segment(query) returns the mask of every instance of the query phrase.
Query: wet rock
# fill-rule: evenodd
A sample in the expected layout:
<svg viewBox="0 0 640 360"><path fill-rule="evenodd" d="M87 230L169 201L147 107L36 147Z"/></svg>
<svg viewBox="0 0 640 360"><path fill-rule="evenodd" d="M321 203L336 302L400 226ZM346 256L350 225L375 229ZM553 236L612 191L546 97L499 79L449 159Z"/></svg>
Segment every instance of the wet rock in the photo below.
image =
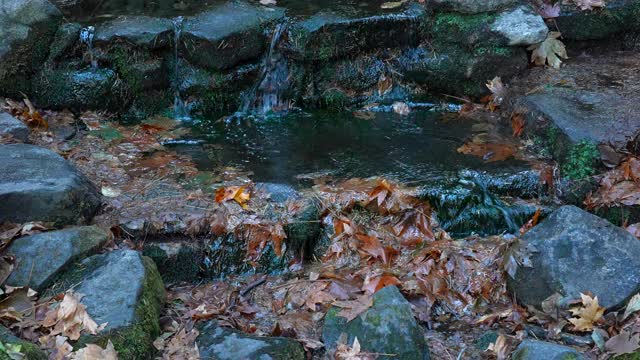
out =
<svg viewBox="0 0 640 360"><path fill-rule="evenodd" d="M123 41L143 47L151 49L157 49L170 46L173 38L173 25L171 20L163 18L156 18L145 16L121 16L113 20L103 23L96 27L94 43L98 46L114 43L116 41Z"/></svg>
<svg viewBox="0 0 640 360"><path fill-rule="evenodd" d="M563 206L554 212L545 220L525 234L523 238L538 250L531 258L533 267L518 267L515 279L510 279L508 285L510 290L522 304L539 307L542 301L557 292L567 300L579 298L580 294L590 292L599 298L599 304L609 309L620 306L630 297L638 292L640 280L640 241L623 229L615 226L607 221L573 206Z"/></svg>
<svg viewBox="0 0 640 360"><path fill-rule="evenodd" d="M162 60L158 59L154 59L148 61L135 63L131 65L129 69L130 71L127 75L127 80L129 84L136 92L152 90L160 90L168 88L169 84L168 74Z"/></svg>
<svg viewBox="0 0 640 360"><path fill-rule="evenodd" d="M0 325L0 342L6 346L9 345L17 345L20 347L19 352L23 355L20 359L27 360L47 360L48 358L47 354L37 345L33 343L26 341L15 336L10 330L5 327ZM9 357L1 357L4 359L9 359ZM4 352L0 357L5 355Z"/></svg>
<svg viewBox="0 0 640 360"><path fill-rule="evenodd" d="M46 69L41 72L34 81L34 101L40 107L55 109L71 109L79 111L89 109L94 110L101 109L113 111L122 110L128 103L125 92L114 71L106 68L89 68L81 70Z"/></svg>
<svg viewBox="0 0 640 360"><path fill-rule="evenodd" d="M0 220L5 221L20 222L35 221L52 222L59 226L70 224L87 223L97 211L101 201L100 196L92 184L62 157L49 150L35 146L22 144L0 145Z"/></svg>
<svg viewBox="0 0 640 360"><path fill-rule="evenodd" d="M531 7L525 6L521 6L512 10L501 13L491 25L491 30L500 34L508 39L508 45L515 46L529 45L539 43L545 40L549 31L542 17L534 11Z"/></svg>
<svg viewBox="0 0 640 360"><path fill-rule="evenodd" d="M373 306L353 320L348 323L344 317L337 316L341 309L332 306L325 317L323 328L322 339L327 349L334 349L343 332L348 336L347 342L350 346L357 336L363 352L393 354L402 359L414 359L425 360L430 358L429 349L424 336L424 331L418 324L413 316L410 303L406 300L395 286L388 286L378 291L373 298Z"/></svg>
<svg viewBox="0 0 640 360"><path fill-rule="evenodd" d="M287 250L291 255L296 256L299 254L310 256L313 252L321 232L321 224L320 220L321 212L318 203L312 199L303 200L299 210L285 226Z"/></svg>
<svg viewBox="0 0 640 360"><path fill-rule="evenodd" d="M491 12L518 3L518 0L487 0L483 1L471 0L432 0L431 3L442 9L449 10L457 12L473 14L485 12Z"/></svg>
<svg viewBox="0 0 640 360"><path fill-rule="evenodd" d="M224 278L230 275L235 274L268 273L274 274L283 272L288 268L291 252L286 251L281 257L277 257L271 243L267 244L261 252L260 258L254 264L247 262L247 245L245 241L239 239L233 234L227 234L218 237L208 242L205 252L205 275L210 278Z"/></svg>
<svg viewBox="0 0 640 360"><path fill-rule="evenodd" d="M20 97L20 92L30 93L30 79L41 67L45 61L49 50L49 46L62 19L62 15L56 7L47 0L5 0L0 3L0 95Z"/></svg>
<svg viewBox="0 0 640 360"><path fill-rule="evenodd" d="M574 349L569 347L547 342L535 340L523 340L512 355L512 360L535 360L539 359L556 360L582 360L585 358Z"/></svg>
<svg viewBox="0 0 640 360"><path fill-rule="evenodd" d="M63 275L50 292L63 291L73 286L76 293L85 294L80 303L85 305L90 316L99 324L107 322L107 327L97 336L82 336L76 346L86 343L94 343L104 347L109 339L113 343L120 359L141 359L152 358L155 353L152 343L160 333L160 327L158 321L161 307L164 302L164 287L156 266L151 259L141 256L138 252L131 250L119 250L108 253L89 257Z"/></svg>
<svg viewBox="0 0 640 360"><path fill-rule="evenodd" d="M11 115L4 112L0 112L0 138L5 137L10 137L21 142L28 142L29 131L28 127L21 121L15 118Z"/></svg>
<svg viewBox="0 0 640 360"><path fill-rule="evenodd" d="M486 80L499 76L505 81L526 68L528 64L527 54L523 49L511 47L477 47L471 52L462 47L456 46L438 47L433 51L421 47L407 50L400 55L397 60L397 68L407 82L412 82L426 87L431 91L441 91L446 93L461 94L472 96L481 96L487 93Z"/></svg>
<svg viewBox="0 0 640 360"><path fill-rule="evenodd" d="M16 256L16 264L14 270L6 282L9 286L27 286L37 291L41 291L47 286L51 284L55 277L73 263L84 258L100 249L108 241L108 235L102 230L95 226L86 226L47 232L15 239L7 249L6 253Z"/></svg>
<svg viewBox="0 0 640 360"><path fill-rule="evenodd" d="M640 22L637 21L640 14L640 3L634 0L611 0L606 3L606 8L589 11L584 11L573 5L568 5L562 4L560 16L554 19L556 24L564 39L577 40L599 40L613 37L623 33L630 33L634 31L640 31Z"/></svg>
<svg viewBox="0 0 640 360"><path fill-rule="evenodd" d="M611 144L617 149L622 149L634 138L640 125L640 119L632 114L626 115L620 112L615 103L611 104L610 100L620 103L625 99L614 99L612 94L604 94L597 91L576 91L572 89L552 89L527 96L522 100L521 104L532 112L531 117L538 115L548 120L549 124L557 129L556 139L558 143L554 145L557 149L553 154L556 158L563 158L570 146L581 141L588 141L595 144Z"/></svg>
<svg viewBox="0 0 640 360"><path fill-rule="evenodd" d="M410 45L415 45L420 40L422 29L422 22L426 16L424 8L416 4L412 4L405 9L395 13L360 17L350 17L331 12L321 12L304 21L294 25L291 29L289 35L289 52L294 58L319 61L325 61L346 56L352 56L368 50L375 49L395 48Z"/></svg>
<svg viewBox="0 0 640 360"><path fill-rule="evenodd" d="M215 321L210 321L199 328L200 333L196 341L202 359L218 359L222 360L245 359L301 360L305 360L305 353L301 345L294 340L288 338L278 337L260 337L246 334L226 328L219 327Z"/></svg>
<svg viewBox="0 0 640 360"><path fill-rule="evenodd" d="M259 7L243 2L226 2L185 20L180 43L181 51L186 59L193 64L212 70L221 70L228 69L240 63L260 57L266 47L268 40L263 31L265 27L284 17L284 10L279 8L271 8Z"/></svg>
<svg viewBox="0 0 640 360"><path fill-rule="evenodd" d="M69 55L74 45L78 42L81 25L77 23L65 23L60 26L56 32L48 54L47 62L53 62Z"/></svg>
<svg viewBox="0 0 640 360"><path fill-rule="evenodd" d="M142 254L152 259L156 265L165 283L190 282L195 282L201 279L204 266L204 249L200 242L189 241L189 239L180 239L160 242L152 241L145 241Z"/></svg>

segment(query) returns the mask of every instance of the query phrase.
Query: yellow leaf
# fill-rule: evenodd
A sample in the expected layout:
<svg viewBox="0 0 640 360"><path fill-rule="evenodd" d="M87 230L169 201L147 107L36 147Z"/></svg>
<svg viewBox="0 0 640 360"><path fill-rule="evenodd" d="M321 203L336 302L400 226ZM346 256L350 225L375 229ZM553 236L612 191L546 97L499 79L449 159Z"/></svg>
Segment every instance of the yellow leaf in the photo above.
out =
<svg viewBox="0 0 640 360"><path fill-rule="evenodd" d="M602 318L605 308L599 306L598 300L597 296L593 298L587 295L581 293L582 302L582 306L570 309L570 311L575 317L568 320L570 321L574 326L577 331L589 331L593 329L595 323Z"/></svg>

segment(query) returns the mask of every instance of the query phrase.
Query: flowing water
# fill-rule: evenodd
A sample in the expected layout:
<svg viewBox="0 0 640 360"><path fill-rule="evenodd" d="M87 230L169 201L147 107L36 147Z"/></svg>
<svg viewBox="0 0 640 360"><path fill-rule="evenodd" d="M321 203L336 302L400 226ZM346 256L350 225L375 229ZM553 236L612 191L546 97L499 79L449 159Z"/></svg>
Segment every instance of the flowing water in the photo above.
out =
<svg viewBox="0 0 640 360"><path fill-rule="evenodd" d="M93 42L95 34L95 26L88 26L81 29L80 34L80 42L86 45L90 63L93 69L98 67L93 48Z"/></svg>
<svg viewBox="0 0 640 360"><path fill-rule="evenodd" d="M180 91L180 66L179 49L184 19L181 15L172 20L173 24L174 32L174 93L173 117L179 120L189 120L191 119L188 108L181 96Z"/></svg>
<svg viewBox="0 0 640 360"><path fill-rule="evenodd" d="M245 95L241 108L241 113L246 114L257 114L262 115L270 113L280 113L285 112L290 109L290 101L282 96L289 87L289 76L290 76L287 59L276 49L279 43L283 34L286 30L287 25L285 21L276 25L271 38L269 49L262 63L259 79L253 89Z"/></svg>

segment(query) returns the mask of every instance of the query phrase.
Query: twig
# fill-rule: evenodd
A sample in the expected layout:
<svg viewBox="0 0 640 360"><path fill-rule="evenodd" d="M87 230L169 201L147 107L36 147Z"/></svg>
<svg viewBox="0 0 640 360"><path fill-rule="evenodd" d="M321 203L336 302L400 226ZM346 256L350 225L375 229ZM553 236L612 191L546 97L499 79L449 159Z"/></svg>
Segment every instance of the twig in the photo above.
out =
<svg viewBox="0 0 640 360"><path fill-rule="evenodd" d="M241 290L239 296L244 297L251 291L257 287L265 283L267 278L266 274L265 276L264 276L260 279L249 284L245 289Z"/></svg>

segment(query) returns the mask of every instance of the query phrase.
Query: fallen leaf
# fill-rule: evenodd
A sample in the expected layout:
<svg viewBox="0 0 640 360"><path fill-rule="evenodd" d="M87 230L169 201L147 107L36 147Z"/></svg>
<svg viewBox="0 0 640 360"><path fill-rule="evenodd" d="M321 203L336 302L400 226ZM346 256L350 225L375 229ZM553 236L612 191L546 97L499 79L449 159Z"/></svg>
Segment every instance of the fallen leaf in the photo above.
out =
<svg viewBox="0 0 640 360"><path fill-rule="evenodd" d="M612 337L605 343L605 350L609 353L615 356L633 353L640 348L640 334L638 333L632 334L626 330L622 330L619 334Z"/></svg>
<svg viewBox="0 0 640 360"><path fill-rule="evenodd" d="M625 309L625 311L622 320L624 320L633 313L637 312L640 308L640 293L635 295L629 300L629 301Z"/></svg>
<svg viewBox="0 0 640 360"><path fill-rule="evenodd" d="M573 308L569 310L575 317L568 320L569 322L574 325L576 331L589 331L593 329L595 323L602 318L605 308L599 306L598 300L597 296L593 298L591 296L581 293L582 306Z"/></svg>
<svg viewBox="0 0 640 360"><path fill-rule="evenodd" d="M497 360L503 360L507 359L508 355L508 351L507 340L504 335L499 335L495 342L490 343L486 351L491 352L496 356Z"/></svg>
<svg viewBox="0 0 640 360"><path fill-rule="evenodd" d="M515 137L519 137L522 135L525 125L525 119L524 114L520 113L514 113L511 117L511 124L513 132L513 136Z"/></svg>
<svg viewBox="0 0 640 360"><path fill-rule="evenodd" d="M486 85L492 94L490 103L494 105L494 110L497 106L501 105L505 98L506 94L506 88L503 83L500 77L496 77L489 81Z"/></svg>
<svg viewBox="0 0 640 360"><path fill-rule="evenodd" d="M538 12L543 18L547 19L556 18L560 16L561 10L560 4L561 3L557 2L554 4L549 4L545 3L541 4L538 8Z"/></svg>
<svg viewBox="0 0 640 360"><path fill-rule="evenodd" d="M342 308L338 314L338 315L347 319L347 322L350 322L373 305L373 298L369 295L365 294L360 296L354 300L346 301L335 301L332 305L336 306Z"/></svg>
<svg viewBox="0 0 640 360"><path fill-rule="evenodd" d="M393 81L391 77L386 75L387 74L382 73L379 78L377 85L378 91L379 96L383 96L389 92L393 87Z"/></svg>
<svg viewBox="0 0 640 360"><path fill-rule="evenodd" d="M245 186L231 186L229 187L221 187L216 190L215 199L216 202L220 203L233 200L237 202L242 208L247 209L247 205L246 203L250 198L250 194Z"/></svg>
<svg viewBox="0 0 640 360"><path fill-rule="evenodd" d="M370 294L374 294L381 289L387 286L400 285L400 281L394 276L390 275L382 275L371 278L367 277L364 282L362 289L366 291Z"/></svg>
<svg viewBox="0 0 640 360"><path fill-rule="evenodd" d="M568 58L565 46L558 38L561 36L561 32L549 32L548 37L542 43L531 45L528 50L532 51L531 60L534 63L539 66L543 66L547 64L555 69L559 69L563 59L567 59Z"/></svg>
<svg viewBox="0 0 640 360"><path fill-rule="evenodd" d="M381 5L381 9L392 9L397 8L403 5L407 0L401 0L403 1L391 2L386 2Z"/></svg>
<svg viewBox="0 0 640 360"><path fill-rule="evenodd" d="M601 8L605 7L605 1L603 0L563 0L564 5L565 4L570 4L572 3L582 10L592 10L596 8Z"/></svg>
<svg viewBox="0 0 640 360"><path fill-rule="evenodd" d="M70 360L118 360L118 356L113 344L109 339L105 349L97 345L93 344L88 344L83 348L78 350L71 354Z"/></svg>

